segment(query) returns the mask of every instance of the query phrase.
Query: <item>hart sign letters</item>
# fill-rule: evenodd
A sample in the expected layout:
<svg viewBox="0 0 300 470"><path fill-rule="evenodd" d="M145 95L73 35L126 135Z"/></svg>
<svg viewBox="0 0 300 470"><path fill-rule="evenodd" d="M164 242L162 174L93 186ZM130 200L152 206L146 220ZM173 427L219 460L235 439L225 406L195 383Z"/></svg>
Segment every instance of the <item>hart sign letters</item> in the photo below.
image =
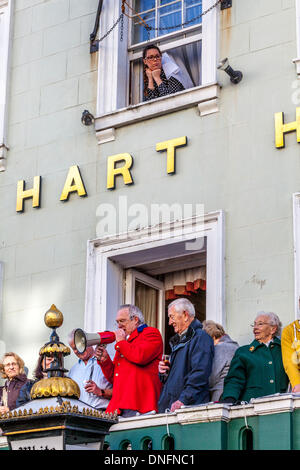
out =
<svg viewBox="0 0 300 470"><path fill-rule="evenodd" d="M115 189L116 177L121 176L125 185L133 184L133 179L131 170L133 165L133 157L128 153L121 153L107 157L107 189L111 190ZM35 176L33 180L33 187L25 189L26 185L25 180L20 180L17 184L17 195L16 212L24 212L24 201L27 199L32 199L32 208L40 208L41 182L42 180L40 176ZM87 192L78 166L73 164L69 169L60 197L60 201L64 202L68 201L70 194L75 192L78 196L83 197L87 196ZM167 160L167 174L175 174L175 164L176 148L187 145L187 137L183 136L162 142L156 144L156 152L166 152Z"/></svg>

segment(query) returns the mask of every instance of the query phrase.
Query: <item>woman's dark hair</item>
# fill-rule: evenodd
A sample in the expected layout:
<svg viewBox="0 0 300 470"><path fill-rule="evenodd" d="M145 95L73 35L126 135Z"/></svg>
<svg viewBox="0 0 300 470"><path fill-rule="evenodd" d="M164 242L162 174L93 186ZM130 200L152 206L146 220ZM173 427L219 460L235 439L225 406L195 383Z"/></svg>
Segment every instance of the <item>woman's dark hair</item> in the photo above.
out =
<svg viewBox="0 0 300 470"><path fill-rule="evenodd" d="M34 379L38 379L39 380L43 379L43 369L42 365L43 357L45 356L41 355L38 360L33 376L34 376Z"/></svg>
<svg viewBox="0 0 300 470"><path fill-rule="evenodd" d="M143 59L147 58L146 57L147 51L151 49L156 49L159 53L161 56L162 54L158 46L154 45L148 45L144 48L143 53Z"/></svg>
<svg viewBox="0 0 300 470"><path fill-rule="evenodd" d="M43 364L43 360L45 356L41 355L38 360L36 367L33 374L34 379L39 380L43 379L44 378L43 371L45 371L44 365ZM60 353L59 352L58 356L60 359L61 361L62 354Z"/></svg>
<svg viewBox="0 0 300 470"><path fill-rule="evenodd" d="M146 66L144 62L143 63L143 76L144 90L144 94L145 98L148 94L147 92L148 84L148 78L146 74ZM160 56L162 55L161 51L158 46L154 45L148 45L144 48L143 53L143 59L145 59L147 54L147 51L151 49L156 49L160 55Z"/></svg>

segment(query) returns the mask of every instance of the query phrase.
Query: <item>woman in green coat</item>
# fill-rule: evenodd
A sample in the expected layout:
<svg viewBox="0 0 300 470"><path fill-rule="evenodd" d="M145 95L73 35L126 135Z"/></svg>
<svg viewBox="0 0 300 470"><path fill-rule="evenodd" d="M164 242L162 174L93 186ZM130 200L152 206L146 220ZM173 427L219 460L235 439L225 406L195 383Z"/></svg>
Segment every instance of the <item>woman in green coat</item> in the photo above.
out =
<svg viewBox="0 0 300 470"><path fill-rule="evenodd" d="M251 398L255 398L278 393L286 393L288 385L288 378L283 367L281 351L281 343L279 337L282 325L277 315L270 312L259 312L253 324L254 340L251 344L238 348L233 358L227 375L224 381L224 389L220 402L231 403L238 401L249 402Z"/></svg>

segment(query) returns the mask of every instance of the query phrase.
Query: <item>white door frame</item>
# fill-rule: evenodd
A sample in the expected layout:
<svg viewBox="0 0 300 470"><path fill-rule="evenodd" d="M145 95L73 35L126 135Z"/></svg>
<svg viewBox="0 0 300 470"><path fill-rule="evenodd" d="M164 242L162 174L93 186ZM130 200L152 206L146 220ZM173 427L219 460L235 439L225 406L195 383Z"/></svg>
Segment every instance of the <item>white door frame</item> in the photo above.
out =
<svg viewBox="0 0 300 470"><path fill-rule="evenodd" d="M85 331L93 332L113 328L118 305L124 303L124 268L115 259L132 254L139 255L139 251L149 250L161 247L168 249L169 244L173 245L182 241L191 243L196 239L207 238L207 267L206 314L208 318L222 324L226 329L225 302L225 244L224 211L219 211L209 213L201 217L197 216L187 219L169 223L164 223L159 226L129 232L120 238L120 235L114 235L101 239L88 240L86 288L86 298L84 324ZM184 234L181 230L184 225Z"/></svg>

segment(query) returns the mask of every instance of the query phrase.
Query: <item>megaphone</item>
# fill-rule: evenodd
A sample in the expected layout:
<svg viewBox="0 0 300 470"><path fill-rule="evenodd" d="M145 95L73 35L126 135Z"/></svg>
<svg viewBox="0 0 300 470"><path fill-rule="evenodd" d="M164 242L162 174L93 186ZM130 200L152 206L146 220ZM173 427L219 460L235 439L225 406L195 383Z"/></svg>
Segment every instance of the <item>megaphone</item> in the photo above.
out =
<svg viewBox="0 0 300 470"><path fill-rule="evenodd" d="M78 328L73 331L73 342L77 350L80 354L84 353L87 347L95 345L106 344L111 343L115 341L115 333L109 331L94 333L87 333L81 329Z"/></svg>

